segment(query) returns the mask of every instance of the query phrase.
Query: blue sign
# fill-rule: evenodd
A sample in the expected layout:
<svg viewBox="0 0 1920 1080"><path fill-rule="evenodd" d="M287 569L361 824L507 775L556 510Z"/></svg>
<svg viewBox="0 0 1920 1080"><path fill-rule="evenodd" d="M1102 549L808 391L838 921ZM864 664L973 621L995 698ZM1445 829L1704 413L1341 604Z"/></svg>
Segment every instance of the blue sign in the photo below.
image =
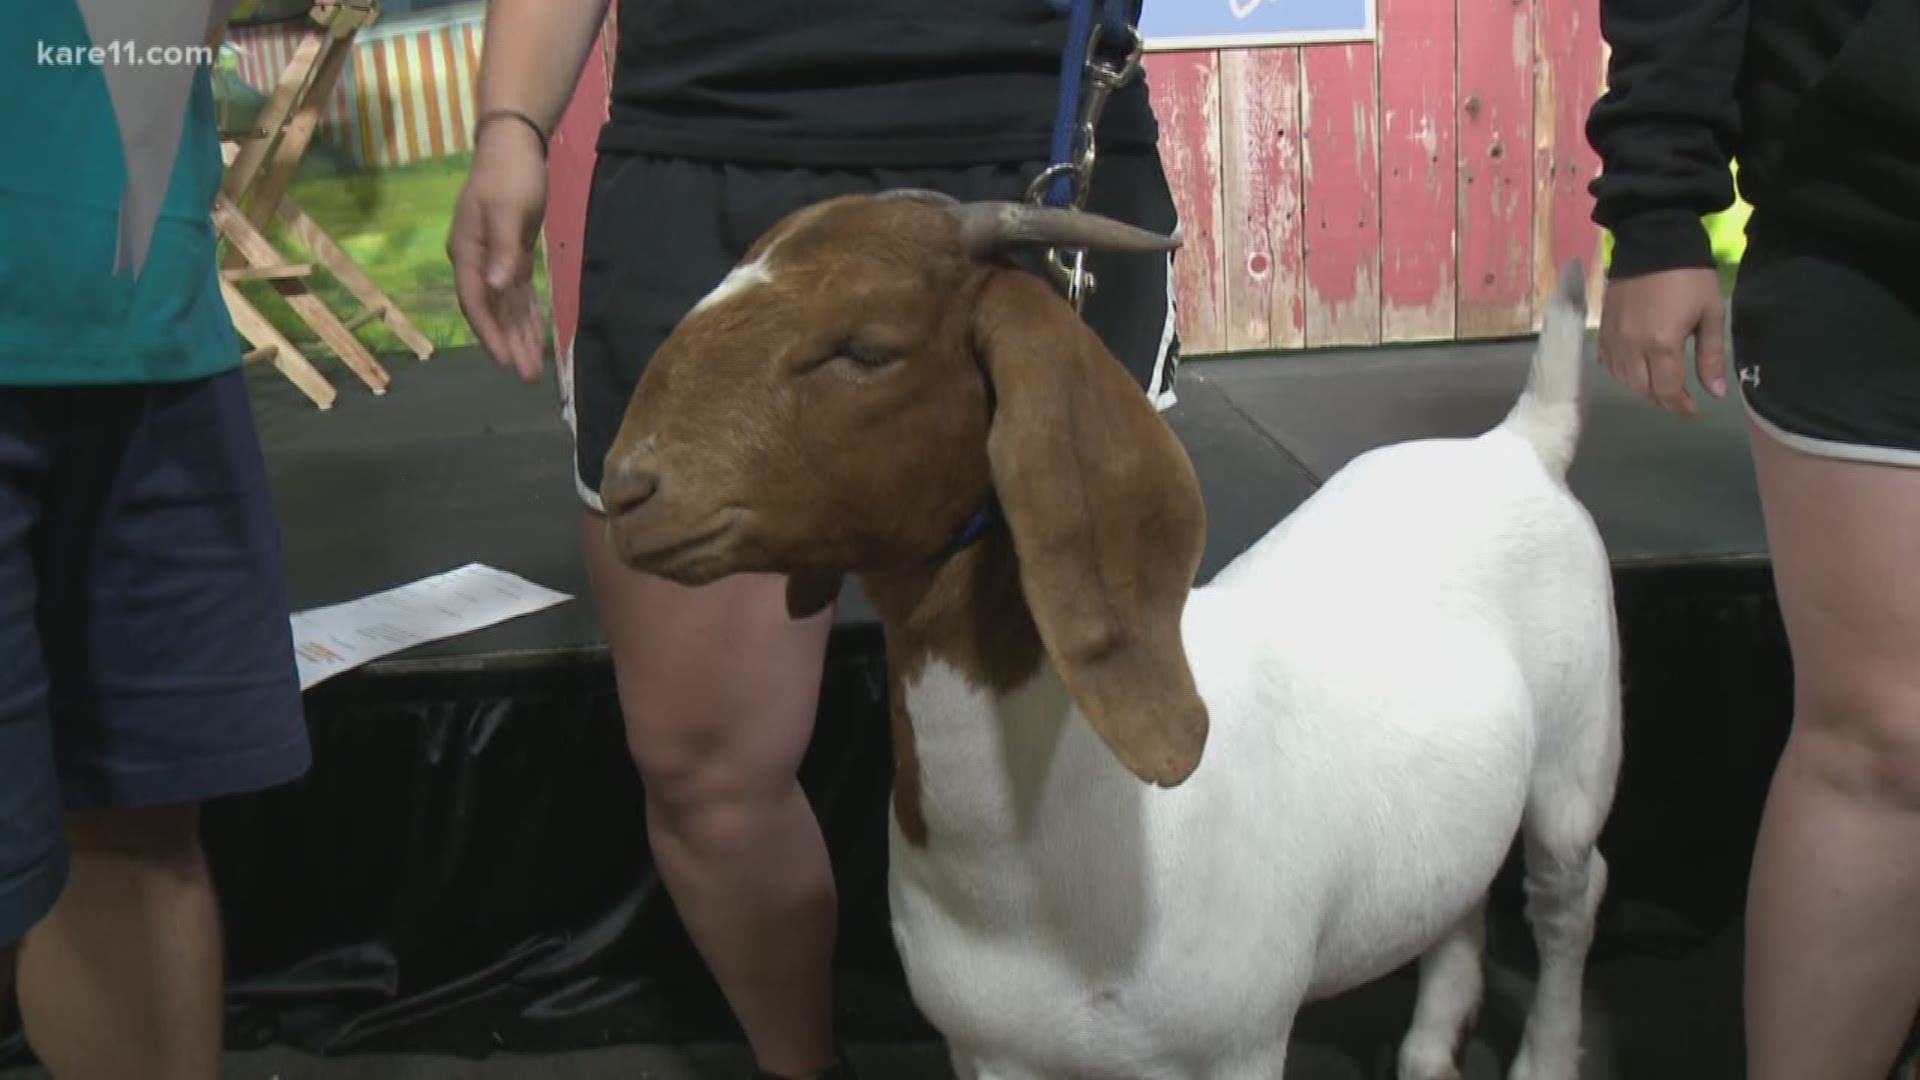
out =
<svg viewBox="0 0 1920 1080"><path fill-rule="evenodd" d="M1375 0L1146 0L1140 28L1150 50L1229 48L1333 42L1372 41L1375 37Z"/></svg>

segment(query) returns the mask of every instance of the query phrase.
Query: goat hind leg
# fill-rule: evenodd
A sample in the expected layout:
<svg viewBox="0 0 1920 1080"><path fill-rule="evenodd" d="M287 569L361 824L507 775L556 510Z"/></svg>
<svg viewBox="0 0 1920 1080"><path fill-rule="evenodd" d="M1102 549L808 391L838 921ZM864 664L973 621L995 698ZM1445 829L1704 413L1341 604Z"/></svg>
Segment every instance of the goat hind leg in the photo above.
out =
<svg viewBox="0 0 1920 1080"><path fill-rule="evenodd" d="M1581 1056L1584 978L1598 910L1606 889L1609 868L1597 845L1614 800L1622 752L1622 702L1619 690L1618 630L1611 630L1592 644L1600 662L1585 671L1585 683L1570 686L1573 709L1539 716L1544 742L1535 768L1521 830L1525 854L1527 910L1538 952L1538 976L1519 1051L1510 1074L1511 1080L1576 1080Z"/></svg>
<svg viewBox="0 0 1920 1080"><path fill-rule="evenodd" d="M1606 887L1607 864L1595 844L1605 807L1571 807L1561 803L1539 813L1530 812L1525 832L1527 916L1532 927L1539 957L1538 977L1519 1052L1511 1072L1511 1080L1576 1080L1581 1050L1584 975L1597 912Z"/></svg>
<svg viewBox="0 0 1920 1080"><path fill-rule="evenodd" d="M1419 966L1419 987L1412 1023L1399 1048L1398 1080L1455 1080L1459 1079L1458 1053L1463 1034L1471 1025L1480 1003L1484 982L1485 902L1478 904L1445 936L1422 956Z"/></svg>

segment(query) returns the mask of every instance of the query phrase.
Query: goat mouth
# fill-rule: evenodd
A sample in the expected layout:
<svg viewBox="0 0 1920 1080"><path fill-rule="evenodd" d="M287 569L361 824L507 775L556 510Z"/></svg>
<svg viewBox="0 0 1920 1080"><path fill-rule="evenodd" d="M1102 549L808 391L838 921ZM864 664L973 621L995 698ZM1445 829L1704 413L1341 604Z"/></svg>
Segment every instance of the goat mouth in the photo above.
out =
<svg viewBox="0 0 1920 1080"><path fill-rule="evenodd" d="M711 557L734 530L736 521L724 520L714 527L702 532L642 548L626 542L615 523L615 547L621 562L631 569L690 584L700 584L723 575L709 571L708 565L716 561Z"/></svg>

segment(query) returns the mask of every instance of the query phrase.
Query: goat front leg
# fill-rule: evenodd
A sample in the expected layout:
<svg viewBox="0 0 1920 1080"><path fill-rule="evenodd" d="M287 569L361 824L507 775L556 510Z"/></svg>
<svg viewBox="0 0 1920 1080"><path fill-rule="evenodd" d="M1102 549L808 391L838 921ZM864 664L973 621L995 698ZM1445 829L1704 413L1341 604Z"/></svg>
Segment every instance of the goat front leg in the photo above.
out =
<svg viewBox="0 0 1920 1080"><path fill-rule="evenodd" d="M1203 1080L1283 1080L1289 1038L1284 1034L1278 1040L1251 1052L1237 1056L1231 1061L1218 1064L1202 1073Z"/></svg>
<svg viewBox="0 0 1920 1080"><path fill-rule="evenodd" d="M1474 907L1452 930L1420 958L1419 986L1412 1024L1399 1049L1398 1080L1459 1080L1458 1053L1465 1031L1470 1027L1481 1000L1484 980L1485 902Z"/></svg>
<svg viewBox="0 0 1920 1080"><path fill-rule="evenodd" d="M956 1080L1056 1080L1055 1077L1040 1069L1027 1064L1002 1057L978 1056L962 1048L949 1044L949 1055L951 1067ZM1080 1080L1080 1078L1061 1076L1057 1080Z"/></svg>

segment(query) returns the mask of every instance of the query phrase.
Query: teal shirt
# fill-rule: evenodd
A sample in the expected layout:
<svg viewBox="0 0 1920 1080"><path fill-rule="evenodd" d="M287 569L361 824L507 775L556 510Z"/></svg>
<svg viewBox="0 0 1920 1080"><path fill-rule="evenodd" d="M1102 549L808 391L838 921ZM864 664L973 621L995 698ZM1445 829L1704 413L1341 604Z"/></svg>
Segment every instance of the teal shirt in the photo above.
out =
<svg viewBox="0 0 1920 1080"><path fill-rule="evenodd" d="M223 177L210 72L203 67L196 76L176 162L145 266L136 279L130 268L114 275L116 236L126 171L112 102L100 67L86 62L68 65L41 63L40 44L85 50L93 44L74 0L0 0L0 386L173 382L215 375L239 366L241 350L220 290L211 209Z"/></svg>

